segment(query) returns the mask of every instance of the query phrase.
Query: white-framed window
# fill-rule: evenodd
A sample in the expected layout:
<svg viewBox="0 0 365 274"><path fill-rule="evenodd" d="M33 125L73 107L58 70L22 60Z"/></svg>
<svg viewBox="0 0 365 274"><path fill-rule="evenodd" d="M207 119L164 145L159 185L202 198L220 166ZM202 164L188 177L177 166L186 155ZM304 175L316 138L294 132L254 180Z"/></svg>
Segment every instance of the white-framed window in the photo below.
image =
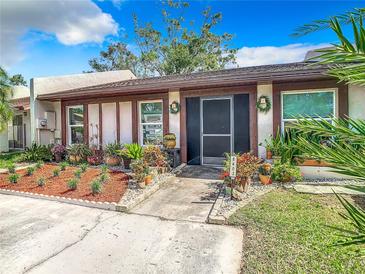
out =
<svg viewBox="0 0 365 274"><path fill-rule="evenodd" d="M84 142L84 112L83 107L82 105L79 105L75 106L71 106L67 107L67 123L68 141L68 145L76 144L80 144Z"/></svg>
<svg viewBox="0 0 365 274"><path fill-rule="evenodd" d="M309 117L314 119L318 119L322 118L329 121L336 116L336 89L319 89L317 90L287 91L283 91L281 94L281 128L283 132L287 126L294 121L296 121L296 117Z"/></svg>
<svg viewBox="0 0 365 274"><path fill-rule="evenodd" d="M147 101L139 102L139 141L141 145L149 145L147 144L161 145L163 141L163 104L162 100L155 100L153 101Z"/></svg>

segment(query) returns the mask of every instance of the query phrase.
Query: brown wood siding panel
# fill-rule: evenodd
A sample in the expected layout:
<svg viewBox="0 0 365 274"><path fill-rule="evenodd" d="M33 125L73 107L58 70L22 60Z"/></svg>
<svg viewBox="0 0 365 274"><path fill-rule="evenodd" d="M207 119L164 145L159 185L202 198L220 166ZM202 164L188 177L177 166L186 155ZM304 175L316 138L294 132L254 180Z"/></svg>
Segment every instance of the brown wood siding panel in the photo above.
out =
<svg viewBox="0 0 365 274"><path fill-rule="evenodd" d="M116 121L117 137L117 142L120 143L120 106L119 102L116 102Z"/></svg>
<svg viewBox="0 0 365 274"><path fill-rule="evenodd" d="M133 100L132 103L132 139L134 143L138 143L138 111L137 100Z"/></svg>
<svg viewBox="0 0 365 274"><path fill-rule="evenodd" d="M163 97L163 134L165 134L169 133L169 101L168 94Z"/></svg>
<svg viewBox="0 0 365 274"><path fill-rule="evenodd" d="M273 83L273 100L272 104L273 108L273 125L274 134L275 136L278 130L280 133L281 123L281 91L289 91L313 89L319 89L338 88L338 113L339 117L344 117L348 116L348 86L340 83L333 79L327 79L325 80L317 80L298 82L287 82Z"/></svg>
<svg viewBox="0 0 365 274"><path fill-rule="evenodd" d="M187 160L187 147L186 124L186 98L189 97L214 96L219 96L239 94L249 94L250 128L250 147L252 152L256 155L258 154L258 150L257 117L256 103L257 97L257 85L247 85L243 86L230 86L218 87L206 89L182 90L180 92L180 104L181 108L180 113L180 137L181 157L181 161L186 164Z"/></svg>
<svg viewBox="0 0 365 274"><path fill-rule="evenodd" d="M83 104L84 120L83 119L84 133L84 137L83 135L84 140L84 144L89 144L89 123L88 108L88 104Z"/></svg>
<svg viewBox="0 0 365 274"><path fill-rule="evenodd" d="M103 141L103 116L102 105L103 104L99 103L99 149L103 148L102 147Z"/></svg>
<svg viewBox="0 0 365 274"><path fill-rule="evenodd" d="M62 143L65 147L67 142L66 137L67 136L66 133L67 128L66 125L67 121L66 120L66 107L64 101L61 101L61 135Z"/></svg>

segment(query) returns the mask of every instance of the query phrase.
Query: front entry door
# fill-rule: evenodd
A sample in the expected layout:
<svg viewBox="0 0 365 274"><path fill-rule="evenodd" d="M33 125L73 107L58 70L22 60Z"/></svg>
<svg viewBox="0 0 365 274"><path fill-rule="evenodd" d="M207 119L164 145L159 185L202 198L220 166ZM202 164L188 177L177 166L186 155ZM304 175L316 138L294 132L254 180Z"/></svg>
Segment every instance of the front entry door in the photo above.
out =
<svg viewBox="0 0 365 274"><path fill-rule="evenodd" d="M224 153L232 153L233 135L233 130L232 97L218 97L216 98L201 98L201 153L202 165L223 165Z"/></svg>

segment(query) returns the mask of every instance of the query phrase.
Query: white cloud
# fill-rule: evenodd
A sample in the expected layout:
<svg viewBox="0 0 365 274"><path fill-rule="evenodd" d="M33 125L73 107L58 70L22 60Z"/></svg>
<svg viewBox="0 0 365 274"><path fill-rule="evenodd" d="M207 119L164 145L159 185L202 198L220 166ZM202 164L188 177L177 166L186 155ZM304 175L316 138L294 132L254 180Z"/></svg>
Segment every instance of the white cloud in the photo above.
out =
<svg viewBox="0 0 365 274"><path fill-rule="evenodd" d="M308 51L328 46L328 44L319 44L315 45L311 44L291 44L277 47L273 46L253 47L243 47L237 51L237 62L239 66L243 67L247 66L251 66L273 64L286 63L302 61L304 60L305 55Z"/></svg>
<svg viewBox="0 0 365 274"><path fill-rule="evenodd" d="M1 10L0 47L0 65L9 66L21 60L24 56L24 51L21 39L27 32L34 30L43 33L54 35L60 43L67 45L75 45L85 43L102 43L107 35L118 35L118 25L114 20L110 14L105 13L94 3L90 0L55 0L51 1L43 0L2 0L0 3Z"/></svg>

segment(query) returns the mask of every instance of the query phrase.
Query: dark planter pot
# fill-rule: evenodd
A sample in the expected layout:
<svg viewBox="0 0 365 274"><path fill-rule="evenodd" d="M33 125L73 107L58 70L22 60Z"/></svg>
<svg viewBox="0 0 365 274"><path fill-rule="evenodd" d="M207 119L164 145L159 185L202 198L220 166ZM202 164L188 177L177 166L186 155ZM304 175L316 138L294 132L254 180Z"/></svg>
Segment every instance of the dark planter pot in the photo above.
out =
<svg viewBox="0 0 365 274"><path fill-rule="evenodd" d="M125 169L130 169L131 159L129 158L123 158L123 164Z"/></svg>
<svg viewBox="0 0 365 274"><path fill-rule="evenodd" d="M61 162L63 159L63 158L62 154L55 154L54 157L55 157L55 161L57 162Z"/></svg>

